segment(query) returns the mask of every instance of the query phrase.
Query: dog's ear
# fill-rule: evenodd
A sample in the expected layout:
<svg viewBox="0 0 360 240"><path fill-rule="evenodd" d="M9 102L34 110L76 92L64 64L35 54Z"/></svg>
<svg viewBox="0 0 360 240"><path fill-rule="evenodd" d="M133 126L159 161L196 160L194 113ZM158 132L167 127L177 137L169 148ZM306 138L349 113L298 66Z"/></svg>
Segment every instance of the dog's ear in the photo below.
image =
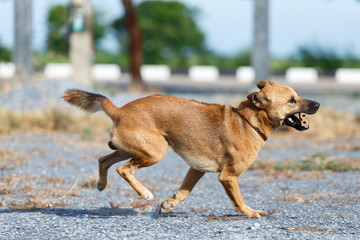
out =
<svg viewBox="0 0 360 240"><path fill-rule="evenodd" d="M261 80L263 81L259 81L257 84L257 86L260 90L265 87L269 85L271 85L275 84L267 80Z"/></svg>
<svg viewBox="0 0 360 240"><path fill-rule="evenodd" d="M248 100L252 103L257 107L262 109L265 108L265 107L268 102L268 100L262 92L253 92L247 96Z"/></svg>

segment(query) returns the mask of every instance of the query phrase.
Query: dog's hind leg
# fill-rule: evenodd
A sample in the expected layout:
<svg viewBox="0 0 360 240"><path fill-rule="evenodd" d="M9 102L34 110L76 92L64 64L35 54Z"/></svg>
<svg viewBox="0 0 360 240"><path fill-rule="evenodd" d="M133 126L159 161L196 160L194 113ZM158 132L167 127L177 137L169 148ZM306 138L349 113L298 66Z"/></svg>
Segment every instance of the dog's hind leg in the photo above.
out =
<svg viewBox="0 0 360 240"><path fill-rule="evenodd" d="M201 172L194 169L190 168L187 174L184 179L182 184L179 190L175 193L173 197L169 198L161 203L160 202L159 209L158 208L159 213L165 213L170 211L187 198L192 190L196 184L205 173L206 172Z"/></svg>
<svg viewBox="0 0 360 240"><path fill-rule="evenodd" d="M105 189L107 184L107 177L108 169L114 164L121 161L128 159L132 157L130 154L120 150L118 150L108 155L103 156L98 159L99 169L99 179L97 185L98 190L101 191Z"/></svg>
<svg viewBox="0 0 360 240"><path fill-rule="evenodd" d="M161 136L152 136L150 141L143 140L146 142L145 146L140 144L136 147L142 147L140 151L138 149L137 153L138 155L133 157L130 161L119 167L117 169L118 174L127 181L138 194L142 198L146 200L153 200L153 194L137 180L134 176L135 171L141 168L150 166L160 161L165 155L167 150L168 144L166 140Z"/></svg>

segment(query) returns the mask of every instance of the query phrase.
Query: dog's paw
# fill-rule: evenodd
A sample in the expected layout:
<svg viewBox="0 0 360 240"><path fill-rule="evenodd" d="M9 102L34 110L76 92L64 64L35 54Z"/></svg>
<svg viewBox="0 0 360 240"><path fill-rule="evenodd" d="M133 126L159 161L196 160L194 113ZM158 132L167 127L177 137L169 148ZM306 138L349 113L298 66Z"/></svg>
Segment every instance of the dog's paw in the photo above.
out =
<svg viewBox="0 0 360 240"><path fill-rule="evenodd" d="M239 211L240 211L246 215L246 216L251 217L261 218L263 216L267 215L267 213L262 211L256 210L254 210L248 206L246 206L242 207Z"/></svg>
<svg viewBox="0 0 360 240"><path fill-rule="evenodd" d="M97 189L100 191L102 191L106 188L106 184L101 184L100 179L97 183Z"/></svg>
<svg viewBox="0 0 360 240"><path fill-rule="evenodd" d="M154 198L153 194L147 189L139 196L143 199L146 200L153 200Z"/></svg>
<svg viewBox="0 0 360 240"><path fill-rule="evenodd" d="M251 217L262 218L260 217L268 215L266 212L254 210L254 212L253 212Z"/></svg>
<svg viewBox="0 0 360 240"><path fill-rule="evenodd" d="M167 201L164 201L162 202L158 205L158 210L156 211L160 214L169 212L169 211L173 209L171 208L167 205Z"/></svg>

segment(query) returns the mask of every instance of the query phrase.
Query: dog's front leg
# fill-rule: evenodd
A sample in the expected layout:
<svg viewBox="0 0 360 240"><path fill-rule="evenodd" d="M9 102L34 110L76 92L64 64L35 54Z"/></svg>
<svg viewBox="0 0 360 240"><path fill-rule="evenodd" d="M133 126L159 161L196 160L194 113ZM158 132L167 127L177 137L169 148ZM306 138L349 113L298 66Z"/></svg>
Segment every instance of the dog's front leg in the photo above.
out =
<svg viewBox="0 0 360 240"><path fill-rule="evenodd" d="M241 193L239 189L238 180L239 176L235 176L231 171L227 171L227 167L224 167L220 174L218 178L219 180L223 186L227 194L234 205L236 211L239 211L243 213L249 217L255 217L259 218L264 215L267 215L264 212L255 210L246 205L242 197Z"/></svg>
<svg viewBox="0 0 360 240"><path fill-rule="evenodd" d="M161 203L160 202L159 209L158 208L159 213L165 213L171 211L176 206L187 198L194 187L199 180L205 173L206 172L201 172L194 169L190 168L185 178L184 179L182 184L180 188L174 195L174 196Z"/></svg>

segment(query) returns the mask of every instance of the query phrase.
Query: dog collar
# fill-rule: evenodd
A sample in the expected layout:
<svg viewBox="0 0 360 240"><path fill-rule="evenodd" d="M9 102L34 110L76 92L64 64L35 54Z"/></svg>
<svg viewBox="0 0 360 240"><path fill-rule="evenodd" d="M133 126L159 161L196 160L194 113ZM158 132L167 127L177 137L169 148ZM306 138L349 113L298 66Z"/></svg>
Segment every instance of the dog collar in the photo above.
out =
<svg viewBox="0 0 360 240"><path fill-rule="evenodd" d="M257 127L254 126L241 114L240 113L236 108L233 108L234 113L235 112L249 124L257 133L264 141L267 141L267 138L264 133L260 131Z"/></svg>

